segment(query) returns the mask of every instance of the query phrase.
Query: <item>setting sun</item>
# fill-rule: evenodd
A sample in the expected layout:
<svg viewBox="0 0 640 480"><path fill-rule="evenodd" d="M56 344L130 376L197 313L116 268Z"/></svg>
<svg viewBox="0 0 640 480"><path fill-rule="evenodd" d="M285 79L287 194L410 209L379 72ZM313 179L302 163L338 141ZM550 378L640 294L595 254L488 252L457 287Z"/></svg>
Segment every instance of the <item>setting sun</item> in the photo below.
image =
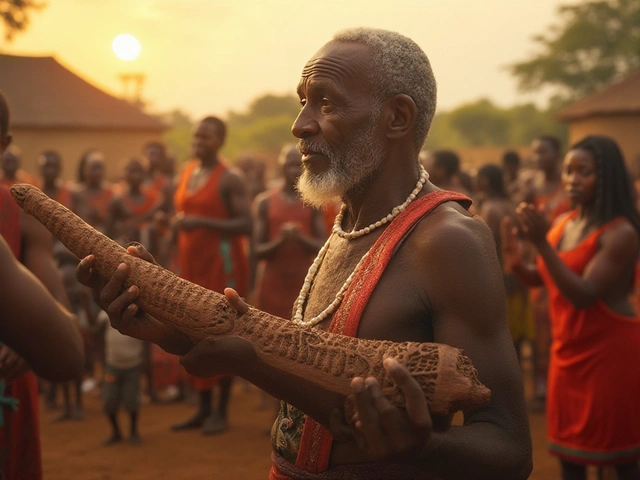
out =
<svg viewBox="0 0 640 480"><path fill-rule="evenodd" d="M120 60L131 61L139 56L141 49L141 45L137 38L129 34L121 34L114 38L112 45L115 54Z"/></svg>

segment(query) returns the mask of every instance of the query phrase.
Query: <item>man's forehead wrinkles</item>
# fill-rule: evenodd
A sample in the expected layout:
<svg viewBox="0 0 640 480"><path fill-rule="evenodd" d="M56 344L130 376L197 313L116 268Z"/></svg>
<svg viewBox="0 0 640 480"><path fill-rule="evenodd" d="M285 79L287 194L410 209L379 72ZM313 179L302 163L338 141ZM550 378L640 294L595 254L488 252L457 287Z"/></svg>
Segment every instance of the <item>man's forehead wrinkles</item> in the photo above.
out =
<svg viewBox="0 0 640 480"><path fill-rule="evenodd" d="M343 77L348 76L357 76L359 67L361 66L359 62L348 61L344 59L339 59L324 57L312 60L303 68L302 77L308 77L317 73L326 75Z"/></svg>

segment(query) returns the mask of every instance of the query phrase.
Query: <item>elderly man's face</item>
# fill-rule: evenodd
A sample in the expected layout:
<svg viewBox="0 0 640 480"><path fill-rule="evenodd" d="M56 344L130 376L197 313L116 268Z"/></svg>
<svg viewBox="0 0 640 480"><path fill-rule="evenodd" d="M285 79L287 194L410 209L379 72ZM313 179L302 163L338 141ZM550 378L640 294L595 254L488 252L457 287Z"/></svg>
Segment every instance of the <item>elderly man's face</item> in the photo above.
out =
<svg viewBox="0 0 640 480"><path fill-rule="evenodd" d="M298 148L302 154L303 172L297 185L305 201L319 207L336 198L343 197L363 184L380 167L385 155L384 141L379 130L380 107L373 99L372 88L367 77L371 64L371 52L367 46L354 43L329 42L305 66L298 88L302 108L292 128L293 134L299 139Z"/></svg>

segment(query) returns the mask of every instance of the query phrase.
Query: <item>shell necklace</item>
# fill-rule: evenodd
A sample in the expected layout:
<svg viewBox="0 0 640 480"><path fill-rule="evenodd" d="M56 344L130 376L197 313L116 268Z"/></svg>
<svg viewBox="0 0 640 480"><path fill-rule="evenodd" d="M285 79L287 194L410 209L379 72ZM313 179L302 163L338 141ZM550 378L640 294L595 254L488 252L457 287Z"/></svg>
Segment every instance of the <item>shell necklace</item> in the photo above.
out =
<svg viewBox="0 0 640 480"><path fill-rule="evenodd" d="M360 266L369 255L370 250L362 257L342 286L329 306L309 321L303 321L305 303L318 270L323 261L334 233L344 239L351 240L367 234L379 227L391 221L406 209L409 204L415 199L424 186L429 176L428 172L421 166L420 171L420 177L414 189L404 203L392 209L392 212L376 222L362 229L348 233L343 231L341 227L342 219L347 205L343 205L335 220L332 232L328 239L318 253L306 276L300 293L296 302L296 309L292 321L296 324L303 327L313 327L335 313Z"/></svg>

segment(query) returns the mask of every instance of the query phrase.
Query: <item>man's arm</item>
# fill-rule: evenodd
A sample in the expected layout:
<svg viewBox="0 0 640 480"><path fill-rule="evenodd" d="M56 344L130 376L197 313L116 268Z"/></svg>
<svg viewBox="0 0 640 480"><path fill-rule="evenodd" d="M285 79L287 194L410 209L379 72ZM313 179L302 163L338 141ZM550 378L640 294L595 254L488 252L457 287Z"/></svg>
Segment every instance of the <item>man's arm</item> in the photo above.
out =
<svg viewBox="0 0 640 480"><path fill-rule="evenodd" d="M505 273L515 273L518 278L526 285L530 287L535 287L542 286L542 280L539 275L537 267L534 263L526 262L523 257L523 247L522 242L518 237L518 230L509 216L503 219L501 226L501 251Z"/></svg>
<svg viewBox="0 0 640 480"><path fill-rule="evenodd" d="M527 479L531 469L531 443L525 406L522 379L515 352L507 326L505 299L502 275L489 230L479 221L451 213L446 206L440 208L429 225L438 225L431 235L424 235L421 249L426 260L421 281L425 288L428 307L432 314L434 341L461 348L472 361L478 372L479 380L491 390L491 402L487 407L466 413L463 427L452 427L444 432L433 432L423 452L422 461L428 471L437 477L445 479L473 478L478 479Z"/></svg>
<svg viewBox="0 0 640 480"><path fill-rule="evenodd" d="M284 241L284 237L280 235L272 241L268 241L269 234L268 215L268 209L269 201L268 197L264 195L260 195L256 200L257 205L255 209L254 220L254 250L255 258L259 260L269 257L274 254Z"/></svg>
<svg viewBox="0 0 640 480"><path fill-rule="evenodd" d="M20 220L23 243L22 259L25 267L33 273L44 285L54 297L59 302L69 309L70 305L66 291L64 287L60 273L58 270L53 257L53 238L46 228L31 216L21 211L21 216Z"/></svg>
<svg viewBox="0 0 640 480"><path fill-rule="evenodd" d="M55 300L33 274L16 261L4 239L0 238L0 274L3 286L0 290L0 340L14 350L25 359L37 375L52 381L68 381L81 374L84 363L84 350L80 334L74 323L74 317Z"/></svg>
<svg viewBox="0 0 640 480"><path fill-rule="evenodd" d="M563 296L573 303L576 308L586 308L604 297L619 286L620 279L624 279L625 275L637 260L639 244L638 233L629 222L618 223L602 234L600 238L600 247L598 251L585 268L583 275L578 275L564 264L556 251L546 239L547 227L545 220L533 207L525 207L519 213L521 220L526 226L525 234L537 249L544 262L551 277Z"/></svg>
<svg viewBox="0 0 640 480"><path fill-rule="evenodd" d="M200 216L192 215L180 217L174 224L174 229L179 229L189 230L197 228L206 228L217 231L222 234L235 235L251 235L252 229L252 218L249 198L247 194L245 186L240 176L231 171L227 171L221 180L220 184L221 194L226 203L230 218L226 219L216 219Z"/></svg>

